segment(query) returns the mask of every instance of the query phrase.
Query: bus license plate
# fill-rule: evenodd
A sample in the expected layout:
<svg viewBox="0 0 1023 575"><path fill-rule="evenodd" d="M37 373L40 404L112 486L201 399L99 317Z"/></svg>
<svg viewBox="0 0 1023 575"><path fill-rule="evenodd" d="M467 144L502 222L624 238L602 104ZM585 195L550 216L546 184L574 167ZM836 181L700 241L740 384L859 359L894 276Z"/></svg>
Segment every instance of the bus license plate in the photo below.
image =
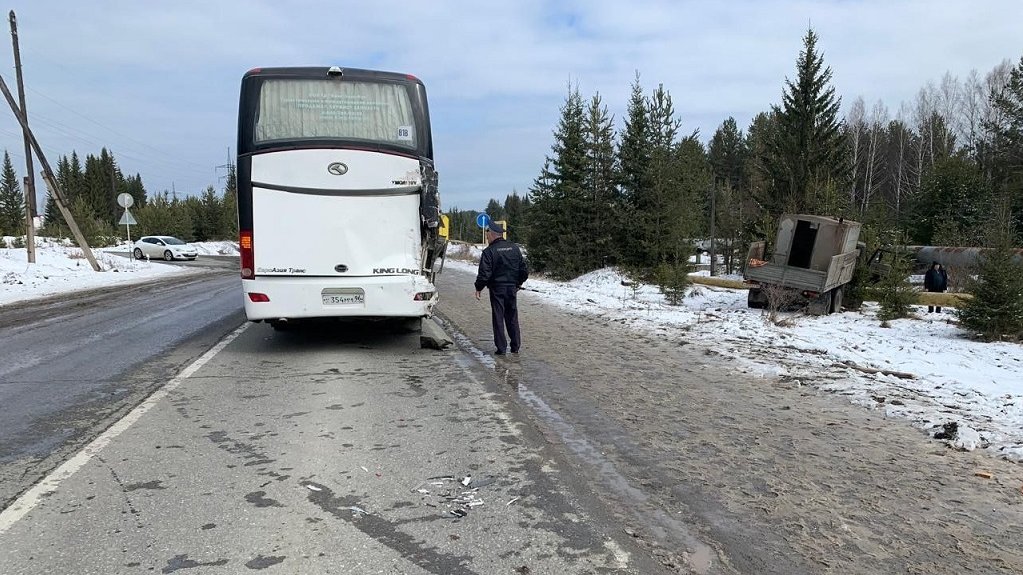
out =
<svg viewBox="0 0 1023 575"><path fill-rule="evenodd" d="M331 306L336 305L362 305L365 303L364 298L364 294L326 294L322 294L322 304Z"/></svg>

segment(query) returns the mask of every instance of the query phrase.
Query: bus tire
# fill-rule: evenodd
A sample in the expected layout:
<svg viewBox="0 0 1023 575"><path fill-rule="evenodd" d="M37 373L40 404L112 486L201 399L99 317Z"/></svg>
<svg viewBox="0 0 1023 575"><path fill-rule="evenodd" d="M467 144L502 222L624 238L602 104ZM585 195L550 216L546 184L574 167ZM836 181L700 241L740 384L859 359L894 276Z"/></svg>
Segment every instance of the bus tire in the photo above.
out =
<svg viewBox="0 0 1023 575"><path fill-rule="evenodd" d="M293 327L294 327L292 323L285 320L271 320L267 323L269 323L274 331L279 332L283 332L292 331Z"/></svg>

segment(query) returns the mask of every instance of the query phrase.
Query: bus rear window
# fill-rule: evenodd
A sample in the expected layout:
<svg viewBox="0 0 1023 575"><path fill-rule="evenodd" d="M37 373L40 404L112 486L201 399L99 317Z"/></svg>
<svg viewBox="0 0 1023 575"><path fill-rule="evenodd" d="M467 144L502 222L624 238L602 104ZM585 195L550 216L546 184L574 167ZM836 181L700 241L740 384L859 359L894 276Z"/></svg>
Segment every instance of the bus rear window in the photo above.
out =
<svg viewBox="0 0 1023 575"><path fill-rule="evenodd" d="M257 143L304 140L340 139L382 143L415 149L417 144L414 116L406 86L401 84L349 81L320 80L268 79L262 83L254 134Z"/></svg>

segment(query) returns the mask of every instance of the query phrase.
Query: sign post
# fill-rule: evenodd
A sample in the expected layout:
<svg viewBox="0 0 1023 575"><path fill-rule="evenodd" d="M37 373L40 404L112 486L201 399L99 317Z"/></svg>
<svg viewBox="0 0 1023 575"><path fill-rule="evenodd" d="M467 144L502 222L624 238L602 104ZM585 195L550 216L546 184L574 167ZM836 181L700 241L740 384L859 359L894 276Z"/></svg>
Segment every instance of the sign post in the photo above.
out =
<svg viewBox="0 0 1023 575"><path fill-rule="evenodd" d="M482 242L485 246L486 242L486 230L490 222L490 216L484 212L479 214L476 219L477 225L482 229L483 233L483 238Z"/></svg>
<svg viewBox="0 0 1023 575"><path fill-rule="evenodd" d="M128 193L122 193L118 195L117 200L118 204L125 209L124 213L120 219L119 224L123 224L126 226L129 255L129 261L133 261L133 252L131 244L130 225L138 223L128 209L134 204L134 199L132 195Z"/></svg>

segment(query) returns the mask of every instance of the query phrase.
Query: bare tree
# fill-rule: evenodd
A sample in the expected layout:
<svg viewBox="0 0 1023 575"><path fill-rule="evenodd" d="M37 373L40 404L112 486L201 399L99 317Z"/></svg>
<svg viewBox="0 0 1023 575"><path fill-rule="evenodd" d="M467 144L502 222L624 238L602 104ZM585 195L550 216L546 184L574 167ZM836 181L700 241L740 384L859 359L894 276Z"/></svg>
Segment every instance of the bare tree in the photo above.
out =
<svg viewBox="0 0 1023 575"><path fill-rule="evenodd" d="M978 148L981 130L982 109L988 96L985 86L977 70L973 68L967 77L962 88L959 130L960 139L968 149L975 152Z"/></svg>
<svg viewBox="0 0 1023 575"><path fill-rule="evenodd" d="M879 99L872 107L867 138L867 151L865 157L865 178L860 209L860 215L865 214L870 204L871 199L883 180L883 174L882 170L883 162L881 150L888 121L888 109Z"/></svg>
<svg viewBox="0 0 1023 575"><path fill-rule="evenodd" d="M957 78L946 72L942 78L940 86L935 95L935 111L945 120L946 128L937 135L941 140L940 144L942 150L951 150L953 145L952 139L955 133L961 133L962 124L961 115L959 111L961 107L962 89Z"/></svg>
<svg viewBox="0 0 1023 575"><path fill-rule="evenodd" d="M909 114L904 105L895 120L891 121L888 128L888 138L889 150L886 164L889 172L890 192L887 197L895 214L896 222L901 221L902 209L904 198L913 194L917 189L916 184L919 180L917 169L918 165L916 161L920 139L913 132L906 119Z"/></svg>
<svg viewBox="0 0 1023 575"><path fill-rule="evenodd" d="M860 96L855 99L845 117L845 125L847 133L847 139L851 155L851 184L849 192L849 206L857 206L860 195L860 179L862 172L861 166L862 160L861 148L866 130L864 98Z"/></svg>

